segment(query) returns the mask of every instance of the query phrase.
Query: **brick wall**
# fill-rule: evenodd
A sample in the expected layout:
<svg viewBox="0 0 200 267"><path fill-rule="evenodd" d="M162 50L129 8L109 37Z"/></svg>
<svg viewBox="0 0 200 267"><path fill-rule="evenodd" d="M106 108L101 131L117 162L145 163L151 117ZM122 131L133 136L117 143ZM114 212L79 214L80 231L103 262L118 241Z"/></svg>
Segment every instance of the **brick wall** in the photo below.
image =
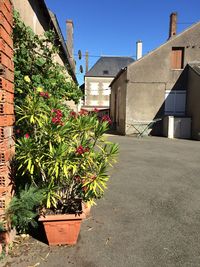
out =
<svg viewBox="0 0 200 267"><path fill-rule="evenodd" d="M14 75L13 52L12 27L13 23L13 11L12 4L10 0L0 0L0 220L1 222L4 216L4 211L6 206L9 202L11 198L12 194L12 188L11 161L14 154L14 140L13 136L14 112ZM8 224L5 225L8 227Z"/></svg>

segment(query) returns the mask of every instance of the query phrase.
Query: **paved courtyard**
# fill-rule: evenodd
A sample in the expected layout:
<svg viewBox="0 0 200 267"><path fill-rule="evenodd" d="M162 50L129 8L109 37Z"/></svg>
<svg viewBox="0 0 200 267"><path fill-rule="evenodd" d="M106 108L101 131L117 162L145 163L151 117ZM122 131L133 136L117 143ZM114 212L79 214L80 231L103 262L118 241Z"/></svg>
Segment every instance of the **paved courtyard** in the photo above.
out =
<svg viewBox="0 0 200 267"><path fill-rule="evenodd" d="M65 246L49 248L46 244L41 243L34 239L25 240L23 245L13 253L13 257L8 259L9 263L3 266L19 267L35 266L62 267L161 267L167 266L194 267L200 266L200 142L183 140L170 140L165 138L147 137L139 139L131 137L115 136L109 136L110 140L120 144L120 154L118 162L111 171L111 178L104 199L99 201L97 206L92 208L91 216L83 223L79 240L76 246Z"/></svg>

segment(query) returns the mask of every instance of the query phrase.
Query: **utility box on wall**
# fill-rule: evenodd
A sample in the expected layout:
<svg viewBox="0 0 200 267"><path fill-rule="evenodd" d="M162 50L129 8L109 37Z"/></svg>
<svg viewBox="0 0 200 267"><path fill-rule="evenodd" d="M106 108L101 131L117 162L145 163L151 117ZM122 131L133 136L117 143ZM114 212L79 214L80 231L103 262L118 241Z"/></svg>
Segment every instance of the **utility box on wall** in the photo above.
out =
<svg viewBox="0 0 200 267"><path fill-rule="evenodd" d="M191 118L187 117L182 117L166 116L163 121L163 134L165 137L172 138L178 138L187 139L191 139Z"/></svg>

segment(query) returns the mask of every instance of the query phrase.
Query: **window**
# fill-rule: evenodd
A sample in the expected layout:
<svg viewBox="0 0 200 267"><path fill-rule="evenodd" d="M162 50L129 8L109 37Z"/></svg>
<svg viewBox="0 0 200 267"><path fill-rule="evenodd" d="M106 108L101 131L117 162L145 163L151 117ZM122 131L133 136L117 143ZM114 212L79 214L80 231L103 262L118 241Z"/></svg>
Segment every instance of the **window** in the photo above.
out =
<svg viewBox="0 0 200 267"><path fill-rule="evenodd" d="M103 83L102 87L103 89L103 95L110 95L111 91L109 87L109 83Z"/></svg>
<svg viewBox="0 0 200 267"><path fill-rule="evenodd" d="M165 95L165 114L168 115L184 115L185 113L186 96L186 92L185 90L175 91L166 90Z"/></svg>
<svg viewBox="0 0 200 267"><path fill-rule="evenodd" d="M103 70L103 74L106 75L110 74L109 73L109 71L107 70Z"/></svg>
<svg viewBox="0 0 200 267"><path fill-rule="evenodd" d="M172 47L171 56L171 68L174 69L183 69L184 63L184 48L182 47Z"/></svg>
<svg viewBox="0 0 200 267"><path fill-rule="evenodd" d="M110 89L106 89L104 90L103 91L103 95L110 95L111 94L111 90Z"/></svg>
<svg viewBox="0 0 200 267"><path fill-rule="evenodd" d="M99 95L99 83L97 82L91 82L90 85L90 95Z"/></svg>

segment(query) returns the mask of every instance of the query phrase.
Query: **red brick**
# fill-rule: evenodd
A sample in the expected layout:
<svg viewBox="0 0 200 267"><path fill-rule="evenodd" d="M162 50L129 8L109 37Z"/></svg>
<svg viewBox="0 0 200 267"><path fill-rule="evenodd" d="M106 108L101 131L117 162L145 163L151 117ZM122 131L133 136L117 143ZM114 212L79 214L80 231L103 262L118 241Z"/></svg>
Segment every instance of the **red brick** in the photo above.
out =
<svg viewBox="0 0 200 267"><path fill-rule="evenodd" d="M6 115L10 115L14 114L14 105L6 102L5 103L1 103L0 106L0 114L1 116Z"/></svg>
<svg viewBox="0 0 200 267"><path fill-rule="evenodd" d="M5 91L5 98L7 102L7 103L14 104L14 94L9 92Z"/></svg>
<svg viewBox="0 0 200 267"><path fill-rule="evenodd" d="M8 186L10 182L9 179L10 181L9 176L10 175L6 175L0 174L0 188L4 188Z"/></svg>
<svg viewBox="0 0 200 267"><path fill-rule="evenodd" d="M8 102L6 103L14 104L14 94L6 91L5 90L1 90L0 93L0 102L3 103Z"/></svg>
<svg viewBox="0 0 200 267"><path fill-rule="evenodd" d="M0 127L8 126L12 126L14 124L15 120L15 119L14 115L2 115L4 116L0 116Z"/></svg>
<svg viewBox="0 0 200 267"><path fill-rule="evenodd" d="M3 0L4 4L9 12L13 11L12 10L12 4L10 0Z"/></svg>
<svg viewBox="0 0 200 267"><path fill-rule="evenodd" d="M13 57L13 51L5 42L1 37L0 40L0 51L3 52L5 53L3 54L6 54L11 60Z"/></svg>
<svg viewBox="0 0 200 267"><path fill-rule="evenodd" d="M4 164L0 164L0 173L1 175L5 175L7 177L10 173L10 164L11 163L7 162Z"/></svg>
<svg viewBox="0 0 200 267"><path fill-rule="evenodd" d="M2 10L9 11L10 12L12 8L12 3L8 0L0 0L0 9Z"/></svg>
<svg viewBox="0 0 200 267"><path fill-rule="evenodd" d="M14 133L13 132L13 127L11 126L7 127L0 127L0 143L4 141L4 139L6 139L12 137Z"/></svg>
<svg viewBox="0 0 200 267"><path fill-rule="evenodd" d="M8 149L3 151L0 151L0 164L5 164L6 162L11 160L14 155L15 151L15 149L16 148L12 147Z"/></svg>
<svg viewBox="0 0 200 267"><path fill-rule="evenodd" d="M3 27L10 36L12 33L12 27L11 26L4 15L1 11L0 9L0 25L4 26Z"/></svg>
<svg viewBox="0 0 200 267"><path fill-rule="evenodd" d="M15 143L13 138L7 138L9 139L5 139L2 143L0 141L0 151L8 150L9 149L14 146Z"/></svg>
<svg viewBox="0 0 200 267"><path fill-rule="evenodd" d="M0 1L0 10L4 15L7 20L12 27L13 21L13 16L12 7L10 11L8 8L6 7L8 7L8 3L5 3L8 1L4 0L5 1L1 0Z"/></svg>
<svg viewBox="0 0 200 267"><path fill-rule="evenodd" d="M11 37L6 31L3 27L4 26L0 25L0 36L3 40L4 39L5 42L12 48L13 48L13 41Z"/></svg>
<svg viewBox="0 0 200 267"><path fill-rule="evenodd" d="M12 71L14 71L14 65L13 61L2 52L0 52L0 63L11 70Z"/></svg>
<svg viewBox="0 0 200 267"><path fill-rule="evenodd" d="M10 82L2 77L0 77L0 89L4 90L11 93L14 93L14 84Z"/></svg>
<svg viewBox="0 0 200 267"><path fill-rule="evenodd" d="M6 78L4 79L11 81L9 82L14 82L14 72L13 72L1 64L0 65L0 77Z"/></svg>

